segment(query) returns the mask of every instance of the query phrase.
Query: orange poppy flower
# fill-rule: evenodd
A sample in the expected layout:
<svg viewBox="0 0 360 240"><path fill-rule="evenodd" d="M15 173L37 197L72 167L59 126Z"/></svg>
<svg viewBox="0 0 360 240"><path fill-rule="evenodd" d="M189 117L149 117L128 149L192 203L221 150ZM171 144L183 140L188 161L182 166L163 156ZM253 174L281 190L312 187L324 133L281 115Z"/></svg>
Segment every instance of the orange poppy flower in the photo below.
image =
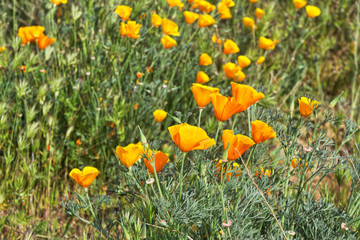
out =
<svg viewBox="0 0 360 240"><path fill-rule="evenodd" d="M248 17L244 17L243 20L243 24L247 27L252 29L253 31L254 27L256 30L256 26L255 23L253 19Z"/></svg>
<svg viewBox="0 0 360 240"><path fill-rule="evenodd" d="M215 21L210 15L206 14L207 15L199 15L199 17L198 24L200 28L210 26L214 24L215 22Z"/></svg>
<svg viewBox="0 0 360 240"><path fill-rule="evenodd" d="M115 11L122 19L123 22L124 20L124 22L129 19L132 11L132 8L128 6L123 5L119 5L119 7L118 5Z"/></svg>
<svg viewBox="0 0 360 240"><path fill-rule="evenodd" d="M166 118L167 114L167 112L163 110L157 109L159 110L155 110L153 113L154 118L156 122L161 122Z"/></svg>
<svg viewBox="0 0 360 240"><path fill-rule="evenodd" d="M220 14L220 18L223 19L228 19L232 18L232 17L229 7L227 7L225 3L220 2L218 5L218 13Z"/></svg>
<svg viewBox="0 0 360 240"><path fill-rule="evenodd" d="M233 98L224 96L219 93L215 93L210 95L211 101L214 109L215 115L218 120L223 122L224 121L228 120L231 116L237 113L244 111L246 108L242 105L236 102Z"/></svg>
<svg viewBox="0 0 360 240"><path fill-rule="evenodd" d="M209 77L205 72L201 71L199 71L196 78L197 83L202 84L207 83L209 81Z"/></svg>
<svg viewBox="0 0 360 240"><path fill-rule="evenodd" d="M250 3L255 3L259 0L249 0Z"/></svg>
<svg viewBox="0 0 360 240"><path fill-rule="evenodd" d="M305 5L306 7L307 1L303 0L293 0L293 4L295 5L296 9L300 9L304 7Z"/></svg>
<svg viewBox="0 0 360 240"><path fill-rule="evenodd" d="M256 8L255 13L256 17L260 20L264 14L265 13L263 9L259 8Z"/></svg>
<svg viewBox="0 0 360 240"><path fill-rule="evenodd" d="M259 40L259 48L267 50L274 49L276 44L279 41L273 41L270 39L264 37L260 37Z"/></svg>
<svg viewBox="0 0 360 240"><path fill-rule="evenodd" d="M295 158L291 160L291 165L294 169L298 167L299 171L300 169L300 173L301 175L301 171L305 166L305 169L308 165L308 163L303 164L303 162L301 158ZM308 172L312 169L310 168L305 171Z"/></svg>
<svg viewBox="0 0 360 240"><path fill-rule="evenodd" d="M216 144L215 143L214 139L209 138L207 134L202 128L193 126L186 123L183 124L175 125L168 128L169 131L173 140L178 147L179 147L182 152L188 152L194 150L200 150L207 149L212 146Z"/></svg>
<svg viewBox="0 0 360 240"><path fill-rule="evenodd" d="M235 4L233 0L223 0L220 2L229 8L235 6Z"/></svg>
<svg viewBox="0 0 360 240"><path fill-rule="evenodd" d="M77 146L81 146L81 139L79 138L76 142Z"/></svg>
<svg viewBox="0 0 360 240"><path fill-rule="evenodd" d="M162 24L162 30L165 35L179 36L181 34L178 31L178 25L174 22L166 18L163 18L162 21L161 26Z"/></svg>
<svg viewBox="0 0 360 240"><path fill-rule="evenodd" d="M64 4L65 4L69 1L67 0L50 0L53 4L58 5L60 5L61 3Z"/></svg>
<svg viewBox="0 0 360 240"><path fill-rule="evenodd" d="M212 64L212 60L210 56L206 53L202 53L200 57L200 65L201 65L205 66L210 65Z"/></svg>
<svg viewBox="0 0 360 240"><path fill-rule="evenodd" d="M84 167L83 171L76 168L72 169L70 173L69 172L69 176L73 178L80 186L84 188L88 188L92 183L99 173L98 169L97 169L93 167Z"/></svg>
<svg viewBox="0 0 360 240"><path fill-rule="evenodd" d="M258 120L251 122L252 134L252 138L256 144L258 144L263 142L266 140L277 137L276 136L276 133L274 132L272 128L265 123L259 120Z"/></svg>
<svg viewBox="0 0 360 240"><path fill-rule="evenodd" d="M258 58L257 63L258 65L262 64L265 60L265 57L262 56Z"/></svg>
<svg viewBox="0 0 360 240"><path fill-rule="evenodd" d="M198 6L201 12L202 11L207 13L211 13L210 12L216 9L216 6L207 1L203 0L202 0L200 1L199 2Z"/></svg>
<svg viewBox="0 0 360 240"><path fill-rule="evenodd" d="M213 42L218 44L218 45L222 44L222 40L217 37L215 33L212 37L212 40Z"/></svg>
<svg viewBox="0 0 360 240"><path fill-rule="evenodd" d="M243 105L246 109L252 105L265 97L263 93L259 93L254 89L251 87L247 85L239 84L232 82L231 81L233 100Z"/></svg>
<svg viewBox="0 0 360 240"><path fill-rule="evenodd" d="M243 55L240 55L238 58L238 64L240 68L244 68L250 65L251 64L251 60L247 57Z"/></svg>
<svg viewBox="0 0 360 240"><path fill-rule="evenodd" d="M230 54L239 52L239 50L240 50L235 42L229 39L226 39L225 44L224 42L224 47L223 52L226 54Z"/></svg>
<svg viewBox="0 0 360 240"><path fill-rule="evenodd" d="M182 10L182 8L184 5L185 4L180 1L182 0L167 0L167 4L168 3L170 7L179 7L179 10Z"/></svg>
<svg viewBox="0 0 360 240"><path fill-rule="evenodd" d="M226 160L233 161L237 159L249 148L255 144L253 140L250 138L246 136L240 134L234 135L232 130L224 130L222 137L223 144L224 148L225 151L227 147L229 144L228 155L228 159Z"/></svg>
<svg viewBox="0 0 360 240"><path fill-rule="evenodd" d="M168 154L164 153L160 151L156 151L155 157L153 154L151 149L148 149L146 153L145 152L146 158L143 157L143 160L148 170L151 174L154 174L154 170L151 164L154 160L155 162L155 168L157 173L161 172L163 168L169 161L169 159Z"/></svg>
<svg viewBox="0 0 360 240"><path fill-rule="evenodd" d="M152 25L156 27L157 28L161 25L162 21L162 19L158 14L154 13L154 15L153 13L151 17L152 23Z"/></svg>
<svg viewBox="0 0 360 240"><path fill-rule="evenodd" d="M134 109L135 111L138 107L138 104L134 104Z"/></svg>
<svg viewBox="0 0 360 240"><path fill-rule="evenodd" d="M246 75L242 72L240 67L234 63L229 62L224 65L223 64L223 69L228 79L234 79L232 80L240 82L245 79Z"/></svg>
<svg viewBox="0 0 360 240"><path fill-rule="evenodd" d="M256 170L255 175L253 176L262 178L263 175L268 177L269 178L271 177L271 173L272 174L270 169L266 169L264 173L264 171L263 167L261 167L259 172L259 170Z"/></svg>
<svg viewBox="0 0 360 240"><path fill-rule="evenodd" d="M55 38L49 38L45 35L42 33L38 39L37 43L39 48L40 49L44 50L45 49L49 46L56 41Z"/></svg>
<svg viewBox="0 0 360 240"><path fill-rule="evenodd" d="M20 27L18 31L18 35L22 40L22 45L24 45L28 43L29 42L34 43L36 39L38 39L40 36L45 30L45 28L41 26L30 26L26 27Z"/></svg>
<svg viewBox="0 0 360 240"><path fill-rule="evenodd" d="M229 182L233 175L233 173L235 177L240 177L241 175L241 170L238 164L234 162L233 161L232 166L229 167L228 172L226 175L227 177L227 181ZM217 170L220 174L221 173L221 169L223 169L223 175L225 172L225 167L222 166L223 162L222 160L219 160L216 165Z"/></svg>
<svg viewBox="0 0 360 240"><path fill-rule="evenodd" d="M118 156L122 164L123 164L127 167L131 167L132 166L141 158L141 154L145 153L144 152L143 146L141 142L136 143L138 144L130 144L125 147L117 146L116 149L117 156Z"/></svg>
<svg viewBox="0 0 360 240"><path fill-rule="evenodd" d="M306 6L306 10L308 17L309 18L313 18L318 16L321 14L321 10L318 7L314 6L308 5Z"/></svg>
<svg viewBox="0 0 360 240"><path fill-rule="evenodd" d="M162 43L164 48L167 49L171 48L177 45L176 39L175 41L174 39L167 35L166 35L162 38L161 39L161 43Z"/></svg>
<svg viewBox="0 0 360 240"><path fill-rule="evenodd" d="M199 108L203 108L208 104L211 102L210 94L217 93L221 90L219 88L215 88L207 86L201 84L193 83L191 89L192 92L195 100Z"/></svg>
<svg viewBox="0 0 360 240"><path fill-rule="evenodd" d="M17 68L24 73L26 72L26 66L24 65L22 65Z"/></svg>
<svg viewBox="0 0 360 240"><path fill-rule="evenodd" d="M130 38L138 39L139 37L139 32L142 25L139 24L134 21L128 21L127 23L121 22L120 32L123 37L126 36Z"/></svg>
<svg viewBox="0 0 360 240"><path fill-rule="evenodd" d="M317 108L320 104L319 102L310 99L305 97L301 97L298 101L299 105L300 113L304 118L307 117L312 114L313 110Z"/></svg>
<svg viewBox="0 0 360 240"><path fill-rule="evenodd" d="M200 16L196 13L194 13L189 11L185 11L183 12L185 19L185 21L189 24L191 24L196 21L199 17Z"/></svg>

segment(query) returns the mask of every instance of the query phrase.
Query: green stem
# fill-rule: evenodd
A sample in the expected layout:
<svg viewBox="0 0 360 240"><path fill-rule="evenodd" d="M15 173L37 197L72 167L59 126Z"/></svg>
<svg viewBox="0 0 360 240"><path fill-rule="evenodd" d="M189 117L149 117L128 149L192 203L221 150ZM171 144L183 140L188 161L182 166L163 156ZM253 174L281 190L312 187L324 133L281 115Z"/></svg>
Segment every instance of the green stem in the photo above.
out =
<svg viewBox="0 0 360 240"><path fill-rule="evenodd" d="M235 114L234 121L232 125L232 132L234 130L235 124L239 115L240 114Z"/></svg>
<svg viewBox="0 0 360 240"><path fill-rule="evenodd" d="M145 197L146 195L144 192L143 188L142 187L137 180L134 175L132 171L132 167L129 167L129 172L128 172L131 177L132 177L135 182L136 185L143 196Z"/></svg>
<svg viewBox="0 0 360 240"><path fill-rule="evenodd" d="M248 121L249 135L250 137L252 135L251 126L251 118L250 113L251 115L250 110L250 109L247 110L248 116Z"/></svg>
<svg viewBox="0 0 360 240"><path fill-rule="evenodd" d="M215 140L215 144L217 142L218 134L221 129L222 125L223 122L219 121L216 133Z"/></svg>
<svg viewBox="0 0 360 240"><path fill-rule="evenodd" d="M205 108L199 108L199 114L198 123L198 127L200 127L202 113L204 109Z"/></svg>
<svg viewBox="0 0 360 240"><path fill-rule="evenodd" d="M88 192L88 188L84 188L85 192L86 198L87 199L90 210L96 222L97 218L97 217L93 209L90 199Z"/></svg>
<svg viewBox="0 0 360 240"><path fill-rule="evenodd" d="M157 174L155 166L155 161L153 161L152 165L154 172L155 179L157 184L157 188L158 187L161 198L163 198L163 196L159 180Z"/></svg>
<svg viewBox="0 0 360 240"><path fill-rule="evenodd" d="M187 155L187 153L184 153L184 155L182 159L181 165L180 180L180 191L179 200L181 201L182 194L183 182L183 174L184 162Z"/></svg>

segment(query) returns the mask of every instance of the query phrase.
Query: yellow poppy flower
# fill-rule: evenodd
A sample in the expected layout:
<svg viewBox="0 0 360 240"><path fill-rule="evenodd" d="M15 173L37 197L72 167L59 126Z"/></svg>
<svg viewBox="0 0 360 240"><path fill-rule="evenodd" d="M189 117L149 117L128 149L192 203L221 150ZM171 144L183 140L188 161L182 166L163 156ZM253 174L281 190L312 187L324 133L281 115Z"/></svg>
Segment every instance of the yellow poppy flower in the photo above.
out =
<svg viewBox="0 0 360 240"><path fill-rule="evenodd" d="M256 8L255 13L256 17L260 20L264 14L265 13L263 9L259 8Z"/></svg>
<svg viewBox="0 0 360 240"><path fill-rule="evenodd" d="M151 174L154 174L154 170L151 164L154 160L155 162L155 169L157 173L161 172L163 168L169 161L169 159L168 154L164 153L160 151L157 151L154 156L151 149L148 149L145 154L146 156L146 158L143 157L143 160L148 170Z"/></svg>
<svg viewBox="0 0 360 240"><path fill-rule="evenodd" d="M233 0L223 0L220 2L229 8L235 6L235 4Z"/></svg>
<svg viewBox="0 0 360 240"><path fill-rule="evenodd" d="M248 17L244 17L243 20L243 24L247 27L253 29L255 28L256 29L255 23L253 19Z"/></svg>
<svg viewBox="0 0 360 240"><path fill-rule="evenodd" d="M132 8L128 6L123 5L119 5L119 7L118 5L115 11L122 19L122 21L125 21L129 19L132 11Z"/></svg>
<svg viewBox="0 0 360 240"><path fill-rule="evenodd" d="M64 4L65 4L69 1L67 0L50 0L53 4L58 5L60 5L61 3Z"/></svg>
<svg viewBox="0 0 360 240"><path fill-rule="evenodd" d="M240 55L238 58L238 64L240 68L244 68L250 65L251 64L251 60L247 57L243 55Z"/></svg>
<svg viewBox="0 0 360 240"><path fill-rule="evenodd" d="M191 89L192 92L195 100L199 108L203 108L211 102L210 94L217 93L221 90L219 88L215 88L211 87L196 83L193 83Z"/></svg>
<svg viewBox="0 0 360 240"><path fill-rule="evenodd" d="M178 31L178 25L174 22L166 18L163 18L161 24L163 33L166 35L178 36L181 34Z"/></svg>
<svg viewBox="0 0 360 240"><path fill-rule="evenodd" d="M240 82L245 79L246 75L242 72L240 67L234 63L229 62L224 65L223 64L223 69L228 79L232 79L235 81Z"/></svg>
<svg viewBox="0 0 360 240"><path fill-rule="evenodd" d="M142 25L139 24L134 21L128 21L127 23L121 22L120 32L123 37L126 36L130 38L138 39L139 37L139 32Z"/></svg>
<svg viewBox="0 0 360 240"><path fill-rule="evenodd" d="M145 153L144 152L143 146L141 142L136 143L138 144L130 144L125 147L117 146L116 149L117 156L118 156L122 164L123 164L127 167L131 167L132 166L141 158L141 154Z"/></svg>
<svg viewBox="0 0 360 240"><path fill-rule="evenodd" d="M207 1L203 0L202 0L200 1L199 2L198 6L201 12L202 11L207 13L211 13L210 12L216 9L216 6Z"/></svg>
<svg viewBox="0 0 360 240"><path fill-rule="evenodd" d="M176 39L175 41L174 39L167 35L166 35L162 38L161 39L161 43L162 43L164 48L167 49L171 48L177 45Z"/></svg>
<svg viewBox="0 0 360 240"><path fill-rule="evenodd" d="M274 49L276 45L278 42L277 40L271 41L273 40L264 37L260 37L259 40L259 48L267 50Z"/></svg>
<svg viewBox="0 0 360 240"><path fill-rule="evenodd" d="M200 28L209 26L214 24L215 22L215 21L211 16L206 14L207 15L199 15L199 17L198 24Z"/></svg>
<svg viewBox="0 0 360 240"><path fill-rule="evenodd" d="M258 58L257 63L258 65L262 64L265 60L266 59L262 56Z"/></svg>
<svg viewBox="0 0 360 240"><path fill-rule="evenodd" d="M217 37L215 33L212 37L212 40L213 42L218 44L218 45L222 44L222 40Z"/></svg>
<svg viewBox="0 0 360 240"><path fill-rule="evenodd" d="M209 81L209 77L205 72L201 71L199 71L196 78L197 83L202 84L207 83Z"/></svg>
<svg viewBox="0 0 360 240"><path fill-rule="evenodd" d="M229 39L226 39L225 44L224 42L224 47L223 52L226 54L230 54L239 52L240 50L235 42Z"/></svg>
<svg viewBox="0 0 360 240"><path fill-rule="evenodd" d="M166 118L167 114L167 112L163 110L157 109L159 110L155 110L153 113L154 118L156 122L161 122Z"/></svg>
<svg viewBox="0 0 360 240"><path fill-rule="evenodd" d="M226 160L233 161L237 159L249 148L255 144L255 142L250 138L246 136L240 134L234 135L232 130L224 130L222 137L223 144L224 148L225 151L227 147L229 144L228 155L228 159Z"/></svg>
<svg viewBox="0 0 360 240"><path fill-rule="evenodd" d="M307 1L303 0L293 0L293 3L296 8L296 9L300 9L304 7L305 5L306 7Z"/></svg>
<svg viewBox="0 0 360 240"><path fill-rule="evenodd" d="M212 64L212 60L210 56L206 53L202 53L200 57L200 65L201 65L205 66L210 65Z"/></svg>
<svg viewBox="0 0 360 240"><path fill-rule="evenodd" d="M188 152L194 150L202 150L207 149L212 146L216 144L215 143L214 139L209 138L207 134L202 128L190 125L186 123L183 124L175 125L168 128L169 131L173 140L178 147L179 147L182 152Z"/></svg>
<svg viewBox="0 0 360 240"><path fill-rule="evenodd" d="M227 7L225 3L220 2L218 5L218 13L220 14L220 18L223 19L228 19L232 18L232 17L229 7Z"/></svg>
<svg viewBox="0 0 360 240"><path fill-rule="evenodd" d="M256 144L258 144L263 142L266 140L277 137L276 136L276 133L274 132L272 128L265 123L259 120L258 120L251 122L252 134L252 138Z"/></svg>
<svg viewBox="0 0 360 240"><path fill-rule="evenodd" d="M319 16L321 14L321 10L317 7L315 6L307 5L306 7L306 11L309 18L313 18Z"/></svg>
<svg viewBox="0 0 360 240"><path fill-rule="evenodd" d="M301 97L298 101L299 105L300 113L304 118L307 117L312 114L313 110L317 108L320 104L319 102L310 99L305 97Z"/></svg>
<svg viewBox="0 0 360 240"><path fill-rule="evenodd" d="M158 14L154 13L154 15L153 13L151 17L152 23L152 25L156 27L157 28L161 25L162 21L162 19Z"/></svg>
<svg viewBox="0 0 360 240"><path fill-rule="evenodd" d="M183 12L185 19L185 21L189 24L191 24L196 21L199 17L200 16L196 13L194 13L189 11L185 11Z"/></svg>
<svg viewBox="0 0 360 240"><path fill-rule="evenodd" d="M92 183L99 173L98 169L97 169L93 167L84 167L83 171L76 168L72 169L70 173L69 172L69 176L73 178L80 186L84 188L88 188Z"/></svg>

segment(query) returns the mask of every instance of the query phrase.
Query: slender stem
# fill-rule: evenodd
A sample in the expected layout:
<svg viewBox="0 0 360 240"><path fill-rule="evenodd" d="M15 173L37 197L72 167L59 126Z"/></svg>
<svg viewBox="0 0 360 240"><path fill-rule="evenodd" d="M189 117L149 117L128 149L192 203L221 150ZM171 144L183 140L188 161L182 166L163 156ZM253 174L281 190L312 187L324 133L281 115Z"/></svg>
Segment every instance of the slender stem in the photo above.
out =
<svg viewBox="0 0 360 240"><path fill-rule="evenodd" d="M239 115L240 114L235 114L234 121L232 125L232 132L234 130L235 124Z"/></svg>
<svg viewBox="0 0 360 240"><path fill-rule="evenodd" d="M221 129L222 125L223 122L219 121L218 126L216 133L215 140L215 144L217 142L218 134Z"/></svg>
<svg viewBox="0 0 360 240"><path fill-rule="evenodd" d="M358 103L358 99L360 94L360 86L356 89L358 74L358 55L357 57L358 49L359 34L360 28L360 7L359 3L356 3L357 11L356 25L356 29L354 38L354 54L353 52L354 58L354 73L352 81L352 93L351 116L351 120L354 120L354 118L356 111L355 109Z"/></svg>
<svg viewBox="0 0 360 240"><path fill-rule="evenodd" d="M182 194L183 182L183 174L184 162L187 155L187 153L184 153L181 164L180 180L180 191L179 200L181 201Z"/></svg>
<svg viewBox="0 0 360 240"><path fill-rule="evenodd" d="M199 114L198 123L198 127L200 127L202 113L204 109L205 108L199 108Z"/></svg>
<svg viewBox="0 0 360 240"><path fill-rule="evenodd" d="M152 165L154 172L155 179L157 184L157 188L158 187L161 198L163 198L163 196L159 180L157 174L157 172L155 166L155 161L153 161Z"/></svg>
<svg viewBox="0 0 360 240"><path fill-rule="evenodd" d="M252 135L251 126L251 118L250 113L251 115L250 110L250 109L247 110L248 116L248 121L249 135L250 137Z"/></svg>
<svg viewBox="0 0 360 240"><path fill-rule="evenodd" d="M86 199L87 199L90 210L92 214L96 221L97 219L97 217L93 209L90 199L88 192L88 188L83 189L85 190Z"/></svg>

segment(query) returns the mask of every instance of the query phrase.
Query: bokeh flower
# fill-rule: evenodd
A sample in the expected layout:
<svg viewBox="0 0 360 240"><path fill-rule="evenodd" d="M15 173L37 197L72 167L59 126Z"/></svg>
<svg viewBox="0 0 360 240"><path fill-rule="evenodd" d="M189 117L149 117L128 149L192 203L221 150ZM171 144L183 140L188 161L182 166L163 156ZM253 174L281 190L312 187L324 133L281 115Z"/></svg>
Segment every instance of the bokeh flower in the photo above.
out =
<svg viewBox="0 0 360 240"><path fill-rule="evenodd" d="M161 39L161 43L162 43L164 48L167 49L171 48L177 45L176 39L175 41L174 39L167 35L166 35L162 38Z"/></svg>
<svg viewBox="0 0 360 240"><path fill-rule="evenodd" d="M217 93L221 90L219 88L215 88L207 86L201 84L193 83L191 89L192 92L195 100L199 108L203 108L208 104L211 102L210 94Z"/></svg>
<svg viewBox="0 0 360 240"><path fill-rule="evenodd" d="M270 39L264 37L260 37L259 40L259 48L267 50L274 49L277 42L278 41L273 41Z"/></svg>
<svg viewBox="0 0 360 240"><path fill-rule="evenodd" d="M183 124L175 125L168 128L169 131L173 140L178 147L179 147L182 152L188 152L194 150L200 150L207 149L212 146L216 144L215 143L214 139L209 138L207 134L202 128L190 125L186 123Z"/></svg>
<svg viewBox="0 0 360 240"><path fill-rule="evenodd" d="M230 54L239 52L240 50L235 42L229 39L226 39L225 44L224 42L224 47L223 52L226 54Z"/></svg>
<svg viewBox="0 0 360 240"><path fill-rule="evenodd" d="M143 146L141 142L136 143L138 144L130 144L125 147L117 146L116 149L117 156L118 156L122 164L126 166L126 167L130 167L132 166L141 158L141 154L145 153L144 152Z"/></svg>
<svg viewBox="0 0 360 240"><path fill-rule="evenodd" d="M161 25L162 21L162 19L158 14L154 13L153 13L151 17L152 23L153 26L157 28Z"/></svg>
<svg viewBox="0 0 360 240"><path fill-rule="evenodd" d="M258 58L256 63L259 65L261 64L265 61L265 57L262 56Z"/></svg>
<svg viewBox="0 0 360 240"><path fill-rule="evenodd" d="M196 78L196 82L200 84L203 84L208 82L209 81L209 77L205 72L201 71L199 71Z"/></svg>
<svg viewBox="0 0 360 240"><path fill-rule="evenodd" d="M67 4L68 0L50 0L53 4L58 5L63 4Z"/></svg>
<svg viewBox="0 0 360 240"><path fill-rule="evenodd" d="M206 14L207 15L199 15L199 17L198 24L200 28L210 26L214 24L215 23L215 19L213 19L210 15Z"/></svg>
<svg viewBox="0 0 360 240"><path fill-rule="evenodd" d="M99 173L98 169L94 167L84 167L83 171L76 168L72 169L70 173L69 172L69 176L73 178L80 186L84 188L88 188L92 183Z"/></svg>
<svg viewBox="0 0 360 240"><path fill-rule="evenodd" d="M320 103L314 100L312 100L306 97L300 97L302 98L298 99L300 113L303 118L307 117L312 114L313 110L317 108L320 104Z"/></svg>
<svg viewBox="0 0 360 240"><path fill-rule="evenodd" d="M277 137L276 136L276 133L274 132L272 128L265 123L259 120L258 120L251 122L252 133L252 137L253 141L257 144L264 142L266 140Z"/></svg>
<svg viewBox="0 0 360 240"><path fill-rule="evenodd" d="M178 36L181 34L178 31L178 25L174 22L166 18L163 18L161 24L163 33L166 35Z"/></svg>
<svg viewBox="0 0 360 240"><path fill-rule="evenodd" d="M259 8L256 8L255 13L256 17L260 20L264 14L265 13L263 9Z"/></svg>
<svg viewBox="0 0 360 240"><path fill-rule="evenodd" d="M240 68L244 68L250 65L251 64L251 60L247 57L243 55L240 55L238 58L238 64Z"/></svg>
<svg viewBox="0 0 360 240"><path fill-rule="evenodd" d="M139 32L142 25L139 24L134 21L128 21L127 23L121 22L120 32L123 37L126 36L130 38L138 39L139 37Z"/></svg>
<svg viewBox="0 0 360 240"><path fill-rule="evenodd" d="M167 4L168 3L170 7L179 7L179 10L182 10L182 8L184 5L185 4L180 1L182 0L167 0Z"/></svg>
<svg viewBox="0 0 360 240"><path fill-rule="evenodd" d="M254 27L256 29L255 21L251 18L247 17L244 17L243 20L243 24L247 27L252 29L253 31Z"/></svg>
<svg viewBox="0 0 360 240"><path fill-rule="evenodd" d="M222 44L222 40L218 38L216 34L215 33L212 37L212 40L213 42L218 44L218 45Z"/></svg>
<svg viewBox="0 0 360 240"><path fill-rule="evenodd" d="M242 72L240 67L234 63L230 62L229 62L224 65L223 64L223 69L228 79L232 79L235 81L240 82L245 79L246 75Z"/></svg>
<svg viewBox="0 0 360 240"><path fill-rule="evenodd" d="M219 93L215 93L210 95L211 101L214 109L215 115L218 120L222 122L227 120L233 115L240 112L244 111L246 108L242 105L236 102L233 98L224 96Z"/></svg>
<svg viewBox="0 0 360 240"><path fill-rule="evenodd" d="M307 1L303 0L293 0L293 3L296 8L296 9L300 9L304 7L305 5L306 7Z"/></svg>
<svg viewBox="0 0 360 240"><path fill-rule="evenodd" d="M199 17L200 16L196 13L188 11L184 11L183 13L185 18L185 21L189 24L191 24L196 21Z"/></svg>
<svg viewBox="0 0 360 240"><path fill-rule="evenodd" d="M199 2L198 6L201 12L202 11L207 13L211 13L210 12L216 9L216 6L207 1L203 0L202 0L200 1Z"/></svg>
<svg viewBox="0 0 360 240"><path fill-rule="evenodd" d="M200 65L201 65L205 66L210 65L212 64L212 60L210 56L206 53L202 53L200 57Z"/></svg>
<svg viewBox="0 0 360 240"><path fill-rule="evenodd" d="M225 151L228 145L229 146L228 151L228 159L226 160L233 161L237 159L249 148L255 144L255 142L250 138L246 136L240 134L234 135L233 131L231 130L224 130L222 137L223 144L224 148Z"/></svg>
<svg viewBox="0 0 360 240"><path fill-rule="evenodd" d="M45 50L43 49L45 49L49 46L56 41L55 38L49 38L45 35L42 33L39 37L37 41L37 42L39 49Z"/></svg>
<svg viewBox="0 0 360 240"><path fill-rule="evenodd" d="M115 11L122 19L123 22L124 20L124 22L129 19L132 11L132 8L128 6L123 5L119 5L119 7L118 5Z"/></svg>
<svg viewBox="0 0 360 240"><path fill-rule="evenodd" d="M220 14L220 18L223 19L228 19L232 18L232 15L230 11L229 7L227 7L227 5L222 2L221 1L218 5L218 13Z"/></svg>
<svg viewBox="0 0 360 240"><path fill-rule="evenodd" d="M306 11L309 18L313 18L319 16L321 14L321 10L317 7L315 6L307 5L306 7Z"/></svg>
<svg viewBox="0 0 360 240"><path fill-rule="evenodd" d="M35 40L39 38L41 34L45 31L45 28L41 26L28 26L26 27L20 27L18 31L18 35L22 40L22 45L24 45L28 43L28 42L33 43L35 43Z"/></svg>
<svg viewBox="0 0 360 240"><path fill-rule="evenodd" d="M161 122L166 118L167 114L167 112L163 110L159 109L158 109L154 111L153 114L154 118L156 122Z"/></svg>
<svg viewBox="0 0 360 240"><path fill-rule="evenodd" d="M232 0L221 0L221 3L228 7L229 8L235 6L235 2Z"/></svg>

